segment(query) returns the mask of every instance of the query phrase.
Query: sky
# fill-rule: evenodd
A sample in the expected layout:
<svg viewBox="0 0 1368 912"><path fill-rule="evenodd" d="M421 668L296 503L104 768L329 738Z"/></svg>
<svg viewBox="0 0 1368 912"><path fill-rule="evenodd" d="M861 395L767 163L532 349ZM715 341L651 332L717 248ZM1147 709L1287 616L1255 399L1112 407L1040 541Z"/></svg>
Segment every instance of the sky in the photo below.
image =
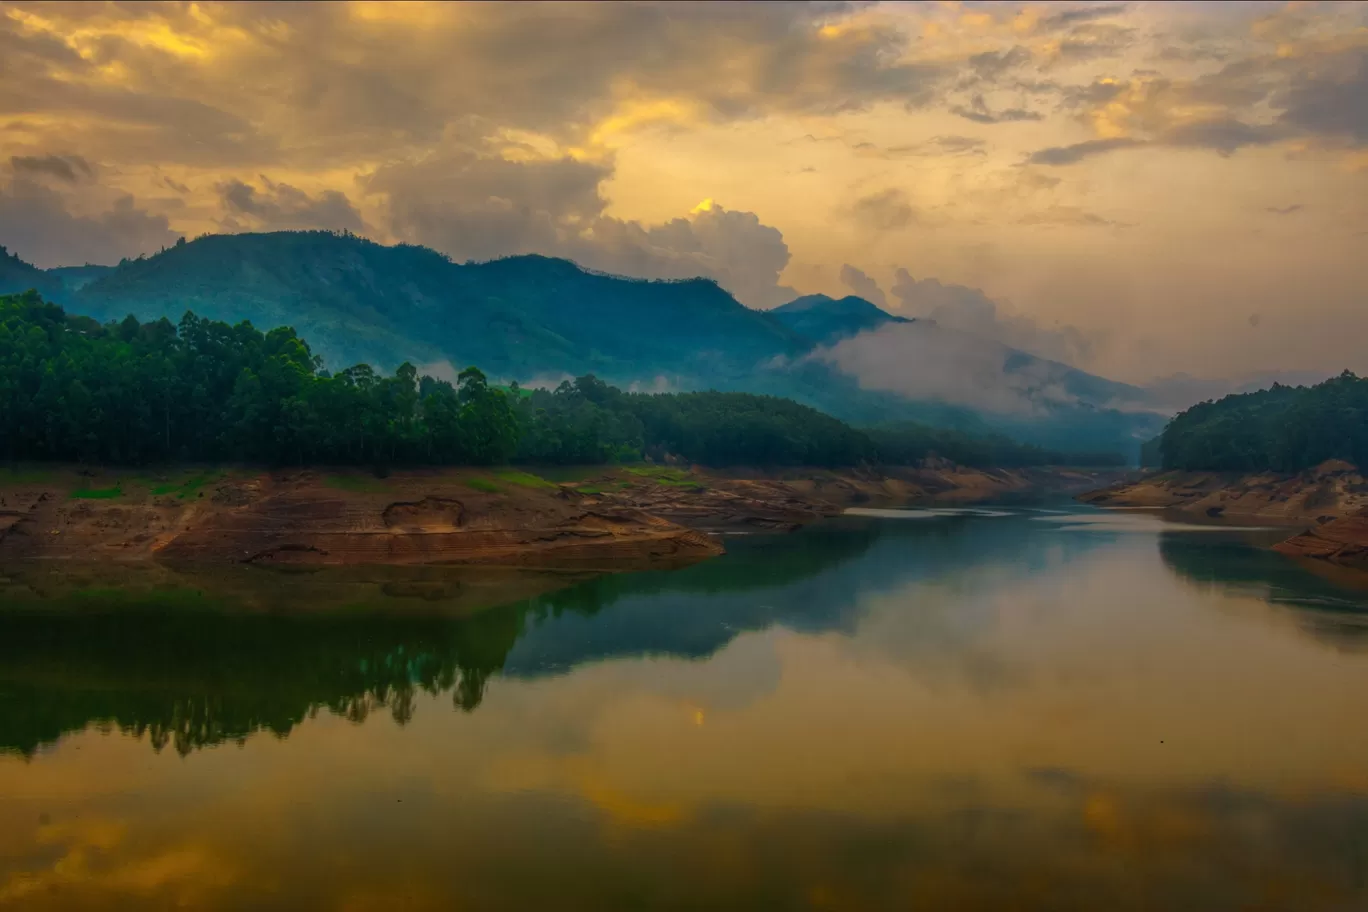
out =
<svg viewBox="0 0 1368 912"><path fill-rule="evenodd" d="M431 246L465 261L532 252L569 257L592 268L651 277L711 276L750 307L773 307L800 293L859 294L904 315L928 317L1128 382L1171 376L1236 377L1264 371L1368 371L1368 61L1368 3L781 3L443 4L361 1L345 3L0 3L0 244L40 267L113 262L208 232L324 228Z"/></svg>

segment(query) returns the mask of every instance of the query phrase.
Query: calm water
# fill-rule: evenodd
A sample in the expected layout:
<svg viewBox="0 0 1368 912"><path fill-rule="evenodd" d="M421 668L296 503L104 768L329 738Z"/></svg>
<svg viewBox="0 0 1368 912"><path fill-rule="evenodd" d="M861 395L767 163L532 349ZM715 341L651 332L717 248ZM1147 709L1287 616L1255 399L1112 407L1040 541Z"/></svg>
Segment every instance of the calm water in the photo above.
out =
<svg viewBox="0 0 1368 912"><path fill-rule="evenodd" d="M588 579L447 571L127 578L42 566L16 569L0 590L0 908L649 909L1364 910L1368 897L1368 592L1345 589L1252 546L1284 534L1168 525L1149 513L1096 513L1067 506L1058 511L1014 509L856 515L790 536L732 538L728 556L679 571Z"/></svg>

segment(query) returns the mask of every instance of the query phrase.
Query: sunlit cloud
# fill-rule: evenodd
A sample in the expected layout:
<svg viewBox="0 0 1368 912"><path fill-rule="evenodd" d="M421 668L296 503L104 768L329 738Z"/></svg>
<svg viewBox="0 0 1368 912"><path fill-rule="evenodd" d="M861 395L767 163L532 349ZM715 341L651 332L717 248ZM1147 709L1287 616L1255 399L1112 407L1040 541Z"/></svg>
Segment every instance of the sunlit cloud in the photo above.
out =
<svg viewBox="0 0 1368 912"><path fill-rule="evenodd" d="M592 266L653 276L710 275L753 306L772 306L792 291L844 294L843 266L887 284L895 264L1012 302L1044 323L1072 326L1092 340L1086 366L1135 379L1152 370L1254 370L1273 358L1285 369L1367 367L1349 332L1321 330L1332 317L1368 331L1353 290L1364 286L1368 226L1368 4L1146 4L1115 2L967 4L709 4L187 3L144 5L0 2L0 244L43 266L150 253L177 236L219 231L331 228L432 245L459 260L532 252L574 257ZM1290 300L1317 317L1274 324ZM1205 345L1182 326L1195 312L1203 322ZM1271 210L1296 204L1296 217L1272 218ZM1257 328L1244 322L1251 309L1268 316Z"/></svg>

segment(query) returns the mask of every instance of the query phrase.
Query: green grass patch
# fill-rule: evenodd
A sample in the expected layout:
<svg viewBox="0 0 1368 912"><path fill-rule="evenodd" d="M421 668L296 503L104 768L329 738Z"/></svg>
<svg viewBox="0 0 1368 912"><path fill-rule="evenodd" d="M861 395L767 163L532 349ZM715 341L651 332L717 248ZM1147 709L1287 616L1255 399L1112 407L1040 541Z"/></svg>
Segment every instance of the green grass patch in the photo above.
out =
<svg viewBox="0 0 1368 912"><path fill-rule="evenodd" d="M597 495L604 493L604 488L596 485L579 485L574 489L577 491L584 494Z"/></svg>
<svg viewBox="0 0 1368 912"><path fill-rule="evenodd" d="M560 484L580 482L601 478L605 474L606 468L603 464L597 465L563 466L535 466L536 474L550 481Z"/></svg>
<svg viewBox="0 0 1368 912"><path fill-rule="evenodd" d="M0 485L43 484L52 483L56 478L56 474L52 470L40 468L5 468L0 470Z"/></svg>
<svg viewBox="0 0 1368 912"><path fill-rule="evenodd" d="M115 499L123 496L124 493L120 484L109 488L80 488L72 491L70 496L75 499Z"/></svg>
<svg viewBox="0 0 1368 912"><path fill-rule="evenodd" d="M186 499L196 496L201 488L208 484L227 478L227 472L216 472L200 473L178 481L172 481L151 485L150 494L157 496L173 495L180 499Z"/></svg>
<svg viewBox="0 0 1368 912"><path fill-rule="evenodd" d="M500 493L502 489L493 481L489 479L481 477L476 477L463 480L465 485L475 490L487 493Z"/></svg>
<svg viewBox="0 0 1368 912"><path fill-rule="evenodd" d="M691 477L687 470L666 466L638 466L625 469L631 474L651 480L658 484L669 486L699 488L703 487L702 483Z"/></svg>
<svg viewBox="0 0 1368 912"><path fill-rule="evenodd" d="M333 475L325 477L325 485L331 488L356 493L383 493L388 491L389 487L385 480L366 475L351 474Z"/></svg>
<svg viewBox="0 0 1368 912"><path fill-rule="evenodd" d="M556 489L558 485L541 477L524 471L513 469L502 469L494 473L496 478L507 483L523 487L538 489Z"/></svg>

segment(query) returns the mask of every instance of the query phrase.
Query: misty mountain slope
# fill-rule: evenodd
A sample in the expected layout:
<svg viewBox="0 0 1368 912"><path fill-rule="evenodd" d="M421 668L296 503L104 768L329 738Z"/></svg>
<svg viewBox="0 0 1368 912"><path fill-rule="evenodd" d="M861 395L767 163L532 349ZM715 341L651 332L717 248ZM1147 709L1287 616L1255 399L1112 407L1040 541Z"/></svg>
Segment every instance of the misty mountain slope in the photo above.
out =
<svg viewBox="0 0 1368 912"><path fill-rule="evenodd" d="M1162 428L1165 417L1136 404L1144 402L1145 390L1093 375L1063 363L1040 358L989 338L940 326L930 319L888 323L816 350L811 357L857 380L861 389L907 399L935 402L973 412L983 425L1038 445L1069 450L1119 449L1137 455L1140 442Z"/></svg>
<svg viewBox="0 0 1368 912"><path fill-rule="evenodd" d="M0 245L0 294L11 294L20 293L32 289L39 291L46 299L60 303L64 295L63 285L58 279L24 261Z"/></svg>
<svg viewBox="0 0 1368 912"><path fill-rule="evenodd" d="M591 372L619 385L661 383L676 389L726 389L785 396L863 426L911 420L967 431L998 430L1057 449L1138 450L1138 439L1158 431L1151 416L1114 413L1105 405L1128 394L1129 387L971 335L940 330L933 322L900 319L857 297L807 296L769 313L748 309L711 280L647 281L590 272L566 260L531 255L459 265L431 249L408 245L389 247L356 237L317 231L207 236L113 268L60 270L73 289L59 290L68 309L102 319L180 317L189 309L204 317L233 322L248 320L260 328L293 325L333 369L364 361L388 371L406 359L420 365L478 365L496 379L547 382Z"/></svg>
<svg viewBox="0 0 1368 912"><path fill-rule="evenodd" d="M126 262L76 293L74 305L96 317L115 320L130 312L140 318L179 317L186 311L231 322L247 319L260 327L291 324L314 343L332 368L363 360L388 368L403 361L477 364L495 376L526 379L550 374L595 372L619 380L678 373L728 375L746 371L762 359L799 352L805 343L763 314L747 309L711 281L651 282L591 273L566 260L524 255L480 264L456 264L428 248L405 245L388 247L355 237L317 231L206 236L146 259Z"/></svg>
<svg viewBox="0 0 1368 912"><path fill-rule="evenodd" d="M822 294L801 296L770 311L771 317L798 334L816 343L829 344L890 323L909 323L909 319L889 314L868 300L852 295L837 300Z"/></svg>
<svg viewBox="0 0 1368 912"><path fill-rule="evenodd" d="M87 264L82 266L71 266L57 267L45 270L46 274L58 280L67 292L74 292L113 271L115 267L100 265Z"/></svg>

